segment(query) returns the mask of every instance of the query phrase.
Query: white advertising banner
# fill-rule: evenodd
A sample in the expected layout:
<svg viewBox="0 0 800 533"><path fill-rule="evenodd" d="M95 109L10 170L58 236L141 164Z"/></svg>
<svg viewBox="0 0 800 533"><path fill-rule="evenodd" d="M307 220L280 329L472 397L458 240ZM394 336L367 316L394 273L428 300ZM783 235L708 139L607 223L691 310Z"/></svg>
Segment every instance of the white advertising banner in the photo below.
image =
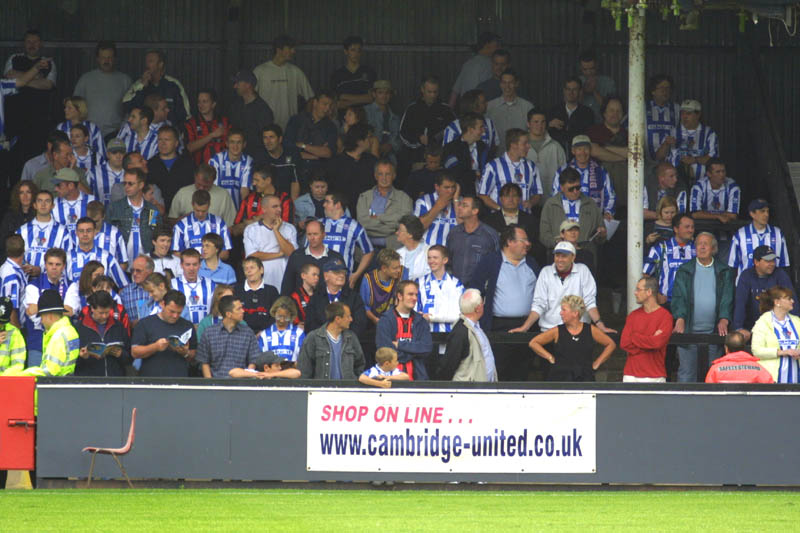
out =
<svg viewBox="0 0 800 533"><path fill-rule="evenodd" d="M308 395L307 464L308 471L355 472L504 473L594 473L596 468L596 398L592 393L471 393L407 392L398 390L386 392L368 391L360 392L310 391Z"/></svg>

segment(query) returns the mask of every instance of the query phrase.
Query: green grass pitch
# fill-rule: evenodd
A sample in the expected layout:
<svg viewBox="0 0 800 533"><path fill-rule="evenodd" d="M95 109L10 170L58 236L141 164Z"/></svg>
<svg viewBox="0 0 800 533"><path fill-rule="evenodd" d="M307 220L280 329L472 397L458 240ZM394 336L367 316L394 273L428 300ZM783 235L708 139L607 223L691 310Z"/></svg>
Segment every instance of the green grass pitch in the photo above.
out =
<svg viewBox="0 0 800 533"><path fill-rule="evenodd" d="M173 533L177 531L385 531L465 531L548 531L614 531L704 531L783 532L800 531L800 492L724 491L522 491L334 490L270 489L263 490L231 489L179 490L64 490L0 491L0 532L48 531L69 532L110 531Z"/></svg>

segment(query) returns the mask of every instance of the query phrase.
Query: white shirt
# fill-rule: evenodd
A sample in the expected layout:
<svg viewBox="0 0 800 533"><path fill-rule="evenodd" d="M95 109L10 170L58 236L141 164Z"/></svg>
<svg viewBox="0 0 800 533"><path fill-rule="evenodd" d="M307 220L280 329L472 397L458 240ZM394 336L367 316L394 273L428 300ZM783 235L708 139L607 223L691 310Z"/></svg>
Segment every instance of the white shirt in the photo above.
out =
<svg viewBox="0 0 800 533"><path fill-rule="evenodd" d="M539 314L539 325L541 330L545 331L563 323L560 316L561 300L566 295L578 295L583 299L587 309L596 308L596 283L588 267L580 263L574 263L570 272L566 277L563 282L558 274L554 265L548 265L542 269L536 284L531 310ZM585 322L589 323L588 313L581 318Z"/></svg>
<svg viewBox="0 0 800 533"><path fill-rule="evenodd" d="M421 241L413 251L404 246L396 251L400 256L403 267L408 270L408 275L403 279L415 280L429 273L430 269L427 262L427 252L430 246Z"/></svg>
<svg viewBox="0 0 800 533"><path fill-rule="evenodd" d="M243 237L246 257L255 252L276 253L281 251L273 230L269 228L260 221L246 227ZM288 260L288 256L283 256L264 262L264 283L271 285L279 291ZM280 234L297 249L296 230L293 225L283 222L279 229Z"/></svg>

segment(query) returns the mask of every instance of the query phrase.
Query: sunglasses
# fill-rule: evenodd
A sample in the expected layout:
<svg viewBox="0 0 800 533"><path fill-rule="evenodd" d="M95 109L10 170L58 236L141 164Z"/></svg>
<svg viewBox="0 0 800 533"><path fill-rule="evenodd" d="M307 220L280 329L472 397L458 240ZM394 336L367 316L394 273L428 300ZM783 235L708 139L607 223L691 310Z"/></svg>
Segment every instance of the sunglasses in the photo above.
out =
<svg viewBox="0 0 800 533"><path fill-rule="evenodd" d="M580 185L575 185L577 186L568 187L567 190L569 192L574 192L580 190Z"/></svg>

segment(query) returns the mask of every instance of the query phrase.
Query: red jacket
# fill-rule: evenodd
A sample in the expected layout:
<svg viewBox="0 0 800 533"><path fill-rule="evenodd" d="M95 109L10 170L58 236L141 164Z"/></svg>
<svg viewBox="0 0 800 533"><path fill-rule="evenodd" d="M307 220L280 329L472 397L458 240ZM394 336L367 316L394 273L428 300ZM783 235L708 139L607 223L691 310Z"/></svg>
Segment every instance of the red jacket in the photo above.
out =
<svg viewBox="0 0 800 533"><path fill-rule="evenodd" d="M234 223L238 224L246 220L263 213L261 205L262 197L257 191L251 191L249 195L242 200L239 210ZM285 192L276 193L280 200L282 211L281 217L284 222L294 223L294 207L290 196Z"/></svg>
<svg viewBox="0 0 800 533"><path fill-rule="evenodd" d="M721 358L717 359L709 370L706 379L706 383L774 383L770 373L759 363L759 359L748 353L743 351L739 351L728 354Z"/></svg>
<svg viewBox="0 0 800 533"><path fill-rule="evenodd" d="M222 126L224 130L223 136L215 139L211 139L203 148L193 153L192 156L196 165L207 163L216 154L226 149L227 145L227 134L230 128L230 124L227 117L216 117L209 122L207 122L197 115L189 119L184 125L187 145L192 142L208 135L218 127Z"/></svg>

